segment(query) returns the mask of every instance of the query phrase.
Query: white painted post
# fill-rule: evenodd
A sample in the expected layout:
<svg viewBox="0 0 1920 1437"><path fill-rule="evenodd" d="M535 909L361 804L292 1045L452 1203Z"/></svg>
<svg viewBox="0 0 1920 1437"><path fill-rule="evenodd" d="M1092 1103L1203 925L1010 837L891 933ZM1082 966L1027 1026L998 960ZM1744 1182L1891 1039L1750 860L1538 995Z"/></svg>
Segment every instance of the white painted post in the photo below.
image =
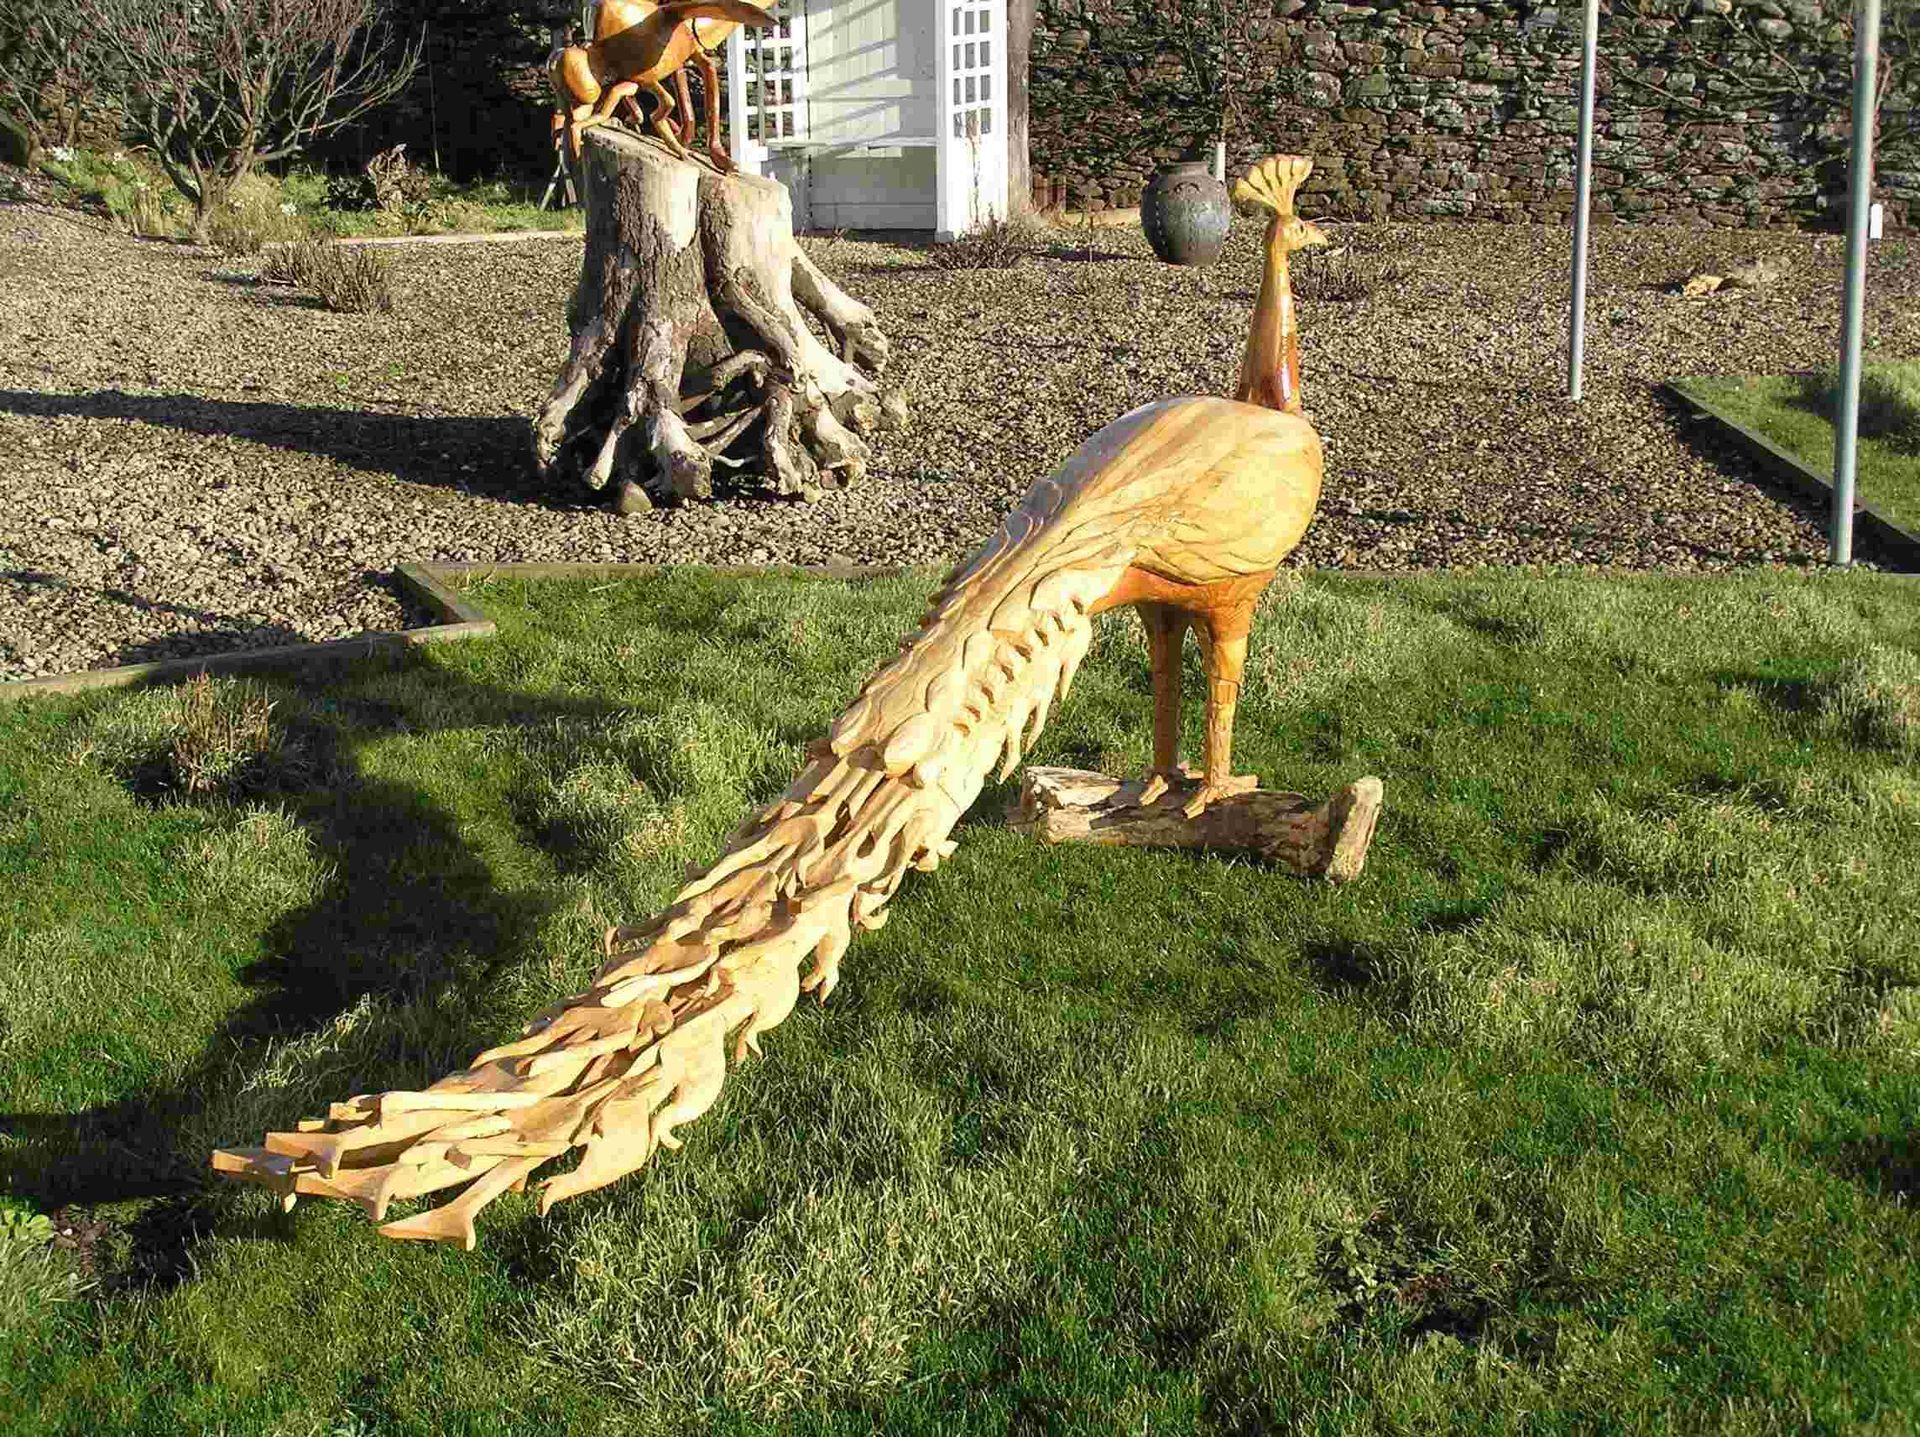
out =
<svg viewBox="0 0 1920 1437"><path fill-rule="evenodd" d="M805 138L808 132L804 0L784 0L777 26L765 29L742 27L728 41L729 150L742 172L759 175L769 173L774 165L774 141ZM796 225L803 227L799 210L803 198L796 195Z"/></svg>
<svg viewBox="0 0 1920 1437"><path fill-rule="evenodd" d="M1837 567L1852 563L1853 518L1856 490L1858 419L1864 333L1864 293L1873 162L1874 108L1881 13L1881 0L1858 0L1855 13L1856 36L1849 202L1844 290L1842 352L1836 410L1833 504L1830 532L1830 562Z"/></svg>
<svg viewBox="0 0 1920 1437"><path fill-rule="evenodd" d="M1007 0L935 0L938 29L936 164L937 180L936 226L939 239L953 239L992 218L1007 216Z"/></svg>
<svg viewBox="0 0 1920 1437"><path fill-rule="evenodd" d="M1583 398L1583 380L1591 178L1599 8L1599 0L1585 0L1576 167L1576 185L1569 332L1569 396L1575 403Z"/></svg>

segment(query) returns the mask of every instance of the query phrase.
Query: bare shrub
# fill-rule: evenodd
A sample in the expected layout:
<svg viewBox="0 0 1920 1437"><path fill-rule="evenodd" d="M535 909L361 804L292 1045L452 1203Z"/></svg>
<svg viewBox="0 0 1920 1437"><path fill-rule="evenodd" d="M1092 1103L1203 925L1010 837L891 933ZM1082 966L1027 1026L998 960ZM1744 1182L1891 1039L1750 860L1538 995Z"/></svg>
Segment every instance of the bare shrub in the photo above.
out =
<svg viewBox="0 0 1920 1437"><path fill-rule="evenodd" d="M955 270L1010 269L1035 252L1035 241L1030 227L1017 220L994 215L960 238L935 245L929 254L932 262L938 269Z"/></svg>
<svg viewBox="0 0 1920 1437"><path fill-rule="evenodd" d="M311 292L331 311L353 313L392 310L393 306L391 259L375 250L344 244L327 237L311 237L297 244L278 245L265 253L258 276L265 282L295 286Z"/></svg>
<svg viewBox="0 0 1920 1437"><path fill-rule="evenodd" d="M346 313L386 312L394 308L391 259L376 250L324 241L312 247L303 260L305 271L301 283L314 293L329 310Z"/></svg>
<svg viewBox="0 0 1920 1437"><path fill-rule="evenodd" d="M130 137L151 149L171 180L196 206L195 232L204 235L231 189L261 165L289 157L317 137L349 122L398 93L417 65L420 47L397 44L373 0L76 0L75 10L99 41L91 78L118 99Z"/></svg>
<svg viewBox="0 0 1920 1437"><path fill-rule="evenodd" d="M1409 268L1403 263L1387 257L1357 254L1349 248L1322 254L1304 252L1293 260L1289 270L1292 287L1297 298L1321 302L1348 303L1363 300L1405 278Z"/></svg>

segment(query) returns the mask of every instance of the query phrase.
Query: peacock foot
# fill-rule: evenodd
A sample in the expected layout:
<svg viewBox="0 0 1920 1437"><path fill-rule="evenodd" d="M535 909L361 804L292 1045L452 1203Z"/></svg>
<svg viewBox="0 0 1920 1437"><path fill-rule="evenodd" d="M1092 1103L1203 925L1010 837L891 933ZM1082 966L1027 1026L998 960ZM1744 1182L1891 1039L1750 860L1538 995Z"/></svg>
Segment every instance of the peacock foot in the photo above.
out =
<svg viewBox="0 0 1920 1437"><path fill-rule="evenodd" d="M1135 802L1138 808L1152 807L1177 786L1183 787L1193 782L1196 776L1186 765L1180 765L1173 769L1150 769L1144 777L1144 785Z"/></svg>
<svg viewBox="0 0 1920 1437"><path fill-rule="evenodd" d="M1183 813L1189 819L1198 819L1213 802L1246 794L1259 788L1258 775L1232 775L1216 781L1202 780L1194 790L1186 795L1187 801L1183 807Z"/></svg>

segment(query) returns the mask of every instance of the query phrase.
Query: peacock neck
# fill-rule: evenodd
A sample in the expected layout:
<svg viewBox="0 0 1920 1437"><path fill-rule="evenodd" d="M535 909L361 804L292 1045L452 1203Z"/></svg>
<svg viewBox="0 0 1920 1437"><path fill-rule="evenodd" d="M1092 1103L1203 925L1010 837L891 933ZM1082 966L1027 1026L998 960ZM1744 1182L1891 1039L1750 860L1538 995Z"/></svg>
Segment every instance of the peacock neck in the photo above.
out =
<svg viewBox="0 0 1920 1437"><path fill-rule="evenodd" d="M1298 325L1290 282L1289 253L1282 234L1284 218L1277 215L1270 222L1266 244L1264 271L1251 322L1238 399L1295 414L1302 411Z"/></svg>

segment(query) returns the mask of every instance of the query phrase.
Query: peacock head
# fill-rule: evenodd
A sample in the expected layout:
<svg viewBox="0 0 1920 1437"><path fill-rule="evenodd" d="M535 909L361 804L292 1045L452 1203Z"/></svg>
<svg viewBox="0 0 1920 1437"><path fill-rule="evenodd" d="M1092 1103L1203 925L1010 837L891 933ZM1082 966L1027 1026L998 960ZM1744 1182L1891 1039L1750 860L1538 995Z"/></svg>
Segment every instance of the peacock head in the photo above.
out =
<svg viewBox="0 0 1920 1437"><path fill-rule="evenodd" d="M1279 240L1285 251L1289 253L1303 249L1329 244L1329 238L1316 224L1297 215L1276 216L1276 222L1280 228Z"/></svg>

